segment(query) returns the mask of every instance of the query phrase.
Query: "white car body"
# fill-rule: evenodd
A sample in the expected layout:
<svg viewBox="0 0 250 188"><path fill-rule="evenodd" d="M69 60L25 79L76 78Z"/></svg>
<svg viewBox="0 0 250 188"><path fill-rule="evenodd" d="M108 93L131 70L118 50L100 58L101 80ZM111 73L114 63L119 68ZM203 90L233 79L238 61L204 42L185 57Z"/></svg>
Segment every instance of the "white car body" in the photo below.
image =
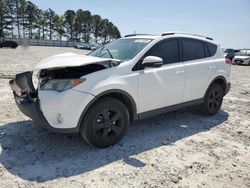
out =
<svg viewBox="0 0 250 188"><path fill-rule="evenodd" d="M126 37L119 40L136 39L148 39L152 41L136 55L130 60L121 63L115 66L88 74L80 78L86 80L75 87L62 92L50 90L44 90L38 87L39 108L46 120L52 128L53 131L62 132L65 130L77 130L81 118L94 101L99 97L110 92L125 93L131 100L135 107L132 120L144 118L154 114L153 112L168 107L173 107L180 104L189 104L202 101L209 87L216 79L227 86L230 84L230 65L226 63L223 53L220 49L220 45L208 38L200 36L187 34L176 33L167 35L157 36L146 35ZM151 48L160 42L167 39L184 38L198 40L204 42L210 43L218 47L214 55L199 59L168 64L156 68L150 67L140 70L133 70L136 64ZM50 70L71 67L79 67L107 61L117 61L110 58L103 58L79 55L71 53L56 55L41 61L36 67L39 71L46 69ZM225 93L226 95L228 89L225 87Z"/></svg>

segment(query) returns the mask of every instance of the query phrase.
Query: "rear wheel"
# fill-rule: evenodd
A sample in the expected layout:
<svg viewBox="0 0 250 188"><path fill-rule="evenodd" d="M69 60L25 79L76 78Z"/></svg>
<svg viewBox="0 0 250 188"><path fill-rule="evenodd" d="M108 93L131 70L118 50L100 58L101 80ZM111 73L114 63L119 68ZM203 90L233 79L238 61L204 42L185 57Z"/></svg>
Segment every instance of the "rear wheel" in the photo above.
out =
<svg viewBox="0 0 250 188"><path fill-rule="evenodd" d="M209 115L214 115L218 112L221 107L223 101L224 93L222 86L216 83L209 88L205 96L204 101L204 102L201 107L204 114Z"/></svg>
<svg viewBox="0 0 250 188"><path fill-rule="evenodd" d="M82 122L81 128L80 132L82 136L89 144L99 148L105 148L113 145L120 141L123 137L129 125L129 113L125 105L120 101L113 98L104 98L94 104L87 112Z"/></svg>

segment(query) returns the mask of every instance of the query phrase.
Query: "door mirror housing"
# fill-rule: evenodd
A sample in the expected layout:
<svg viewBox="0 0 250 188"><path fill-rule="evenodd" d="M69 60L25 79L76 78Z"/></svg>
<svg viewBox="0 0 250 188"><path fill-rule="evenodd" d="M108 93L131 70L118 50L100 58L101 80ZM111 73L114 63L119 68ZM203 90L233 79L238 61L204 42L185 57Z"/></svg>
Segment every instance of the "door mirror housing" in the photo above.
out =
<svg viewBox="0 0 250 188"><path fill-rule="evenodd" d="M148 56L146 57L145 57L142 63L143 67L161 67L163 64L163 59L159 57L155 56Z"/></svg>

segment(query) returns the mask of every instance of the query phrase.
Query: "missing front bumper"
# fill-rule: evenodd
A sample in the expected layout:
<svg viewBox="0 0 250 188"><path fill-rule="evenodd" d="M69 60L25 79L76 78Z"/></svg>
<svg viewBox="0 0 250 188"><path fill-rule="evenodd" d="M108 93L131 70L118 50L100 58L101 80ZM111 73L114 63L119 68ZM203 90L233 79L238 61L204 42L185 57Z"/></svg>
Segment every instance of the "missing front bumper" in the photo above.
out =
<svg viewBox="0 0 250 188"><path fill-rule="evenodd" d="M34 121L34 123L40 127L53 132L66 133L74 133L78 132L78 128L68 129L57 129L51 126L46 119L43 114L40 108L39 100L37 90L36 91L33 85L32 78L32 76L33 72L23 72L25 73L17 74L13 80L10 80L9 84L13 92L14 98L17 105L21 112Z"/></svg>

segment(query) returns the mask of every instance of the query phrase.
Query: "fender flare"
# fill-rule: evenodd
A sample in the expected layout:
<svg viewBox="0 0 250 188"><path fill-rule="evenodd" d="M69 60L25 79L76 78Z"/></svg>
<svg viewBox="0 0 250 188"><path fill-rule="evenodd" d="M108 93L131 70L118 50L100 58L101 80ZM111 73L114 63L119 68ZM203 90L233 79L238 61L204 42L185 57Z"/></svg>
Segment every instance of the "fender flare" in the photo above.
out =
<svg viewBox="0 0 250 188"><path fill-rule="evenodd" d="M137 120L138 118L137 109L136 104L132 96L128 93L122 90L118 89L112 89L102 92L94 97L88 104L84 109L78 121L77 128L78 132L80 131L81 123L84 118L84 117L86 113L93 104L101 98L110 94L117 93L115 94L120 94L124 96L128 99L131 104L132 108L132 120Z"/></svg>
<svg viewBox="0 0 250 188"><path fill-rule="evenodd" d="M224 90L225 93L226 91L227 82L225 77L220 75L220 76L215 77L210 83L203 97L204 100L205 96L209 89L215 81L220 79L223 80L224 86L223 90Z"/></svg>

